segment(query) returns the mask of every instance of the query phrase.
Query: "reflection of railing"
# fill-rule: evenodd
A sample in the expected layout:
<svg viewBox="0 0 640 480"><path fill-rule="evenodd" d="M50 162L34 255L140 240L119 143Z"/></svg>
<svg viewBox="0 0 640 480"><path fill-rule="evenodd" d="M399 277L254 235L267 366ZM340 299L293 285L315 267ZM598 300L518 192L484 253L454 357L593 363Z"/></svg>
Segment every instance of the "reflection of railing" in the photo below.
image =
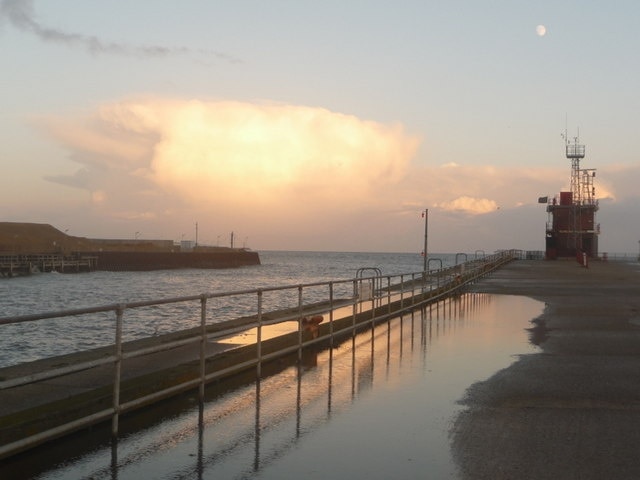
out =
<svg viewBox="0 0 640 480"><path fill-rule="evenodd" d="M165 478L242 478L253 477L297 449L301 440L331 422L332 415L358 409L358 399L363 393L384 385L392 385L408 370L414 370L419 357L426 364L428 347L443 337L459 332L466 324L458 322L465 313L479 309L490 297L480 294L465 294L432 304L421 313L397 317L381 328L347 338L336 348L306 350L302 362L287 362L283 369L263 378L256 376L235 387L232 395L220 395L207 391L207 401L197 409L182 409L180 402L165 407L165 418L152 435L146 435L145 427L156 425L153 419L128 434L127 439L91 451L92 463L81 471L86 478L124 478L133 469L143 475L158 456L171 459L178 448L190 448L187 460L165 463L162 473ZM54 470L58 476L72 477L76 470L73 465Z"/></svg>
<svg viewBox="0 0 640 480"><path fill-rule="evenodd" d="M24 375L24 370L14 377L0 376L0 391L38 383L50 379L113 364L113 378L105 382L112 386L111 405L103 405L92 411L75 408L73 419L68 411L63 415L52 415L46 428L38 433L18 439L10 431L1 440L0 459L73 431L110 419L113 437L119 434L119 415L184 391L198 388L202 400L206 384L241 371L255 367L259 376L263 363L296 351L300 360L304 347L320 342L333 342L335 336L348 334L443 298L459 290L467 283L472 282L513 259L513 255L506 251L467 264L463 272L455 267L435 271L383 276L377 271L375 276L347 280L199 295L12 317L0 318L0 325L5 325L108 312L115 314L115 340L110 353L86 351L84 360ZM124 315L131 310L180 303L191 304L198 301L200 308L199 327L172 334L162 341L124 343L123 338ZM198 345L197 366L182 369L178 379L169 384L165 381L142 382L137 378L123 381L123 361L151 355L161 356L164 352L189 345ZM255 299L255 314L218 324L208 322L208 301L214 299L247 296ZM234 361L229 361L226 355L207 355L206 348L209 340L220 340L250 330L256 330L256 341L235 349ZM279 291L297 291L297 304L276 312L263 311L264 296ZM266 328L289 321L296 322L297 327L274 338L262 339ZM304 319L318 314L329 315L329 321L318 325L313 335L306 331ZM326 287L328 301L305 303L304 292ZM369 282L375 286L370 298L359 298L358 282ZM338 287L352 284L354 296L334 298ZM153 364L157 370L171 370L159 361ZM18 417L29 419L29 412L21 411ZM361 308L371 300L370 308ZM170 366L175 367L175 361L171 359ZM386 278L386 288L381 287Z"/></svg>

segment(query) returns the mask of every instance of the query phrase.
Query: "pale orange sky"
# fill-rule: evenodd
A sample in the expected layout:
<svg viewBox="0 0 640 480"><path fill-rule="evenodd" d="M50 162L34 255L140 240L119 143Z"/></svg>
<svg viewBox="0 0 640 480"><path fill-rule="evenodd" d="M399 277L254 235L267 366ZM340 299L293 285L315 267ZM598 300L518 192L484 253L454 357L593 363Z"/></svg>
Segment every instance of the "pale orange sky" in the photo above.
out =
<svg viewBox="0 0 640 480"><path fill-rule="evenodd" d="M513 243L534 248L545 238L541 234L546 216L543 206L535 204L539 195L549 195L568 183L569 168L536 168L477 166L451 163L429 166L415 161L420 151L428 150L430 140L411 133L400 123L387 125L318 108L263 102L237 102L146 98L99 105L96 109L57 117L41 117L34 121L42 133L69 152L73 161L67 174L48 175L47 179L63 188L85 191L88 210L79 217L90 224L87 215L111 220L102 228L91 227L77 234L109 236L113 224L122 237L137 233L143 238L195 239L195 226L198 222L199 243L228 244L230 232L236 231L236 240L252 248L269 249L305 247L312 249L337 249L410 250L423 247L421 210L429 208L435 249L445 249L450 243L463 251L484 249L493 229L519 225L505 238L494 240L496 248L509 248ZM598 185L601 197L615 200L606 185Z"/></svg>
<svg viewBox="0 0 640 480"><path fill-rule="evenodd" d="M525 4L484 5L463 1L464 6L410 2L396 9L383 2L371 2L365 12L345 2L288 3L274 9L260 2L240 6L236 3L155 5L152 17L141 2L113 9L110 3L76 4L16 0L0 2L0 47L4 53L0 152L7 181L0 191L1 220L49 223L72 235L93 237L194 239L197 222L200 243L227 245L233 230L238 243L254 249L343 250L420 252L423 242L422 210L429 209L430 251L451 252L514 248L543 250L546 212L536 199L568 188L570 169L560 134L566 129L588 146L583 168L597 168L596 195L600 200L601 252L636 252L640 235L638 182L640 174L633 144L639 73L633 61L635 40L627 27L640 19L636 3L620 8L563 4L547 1ZM599 35L587 34L595 24Z"/></svg>

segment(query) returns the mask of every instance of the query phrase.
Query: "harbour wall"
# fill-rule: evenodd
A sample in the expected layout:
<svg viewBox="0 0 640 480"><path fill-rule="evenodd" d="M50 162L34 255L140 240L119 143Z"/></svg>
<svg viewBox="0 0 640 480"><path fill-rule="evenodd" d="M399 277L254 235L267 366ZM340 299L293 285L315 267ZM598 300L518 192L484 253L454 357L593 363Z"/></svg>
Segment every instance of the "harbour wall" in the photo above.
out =
<svg viewBox="0 0 640 480"><path fill-rule="evenodd" d="M0 277L9 277L25 275L40 272L77 273L97 270L110 271L144 271L191 268L214 269L233 268L256 265L260 265L260 258L258 253L253 251L224 249L219 251L166 252L160 251L143 252L133 251L104 251L76 253L71 255L53 254L38 254L0 255Z"/></svg>
<svg viewBox="0 0 640 480"><path fill-rule="evenodd" d="M260 264L259 254L253 251L243 250L227 250L218 252L167 252L155 251L147 252L125 251L108 251L86 252L86 254L96 259L96 269L107 271L144 271L189 268L233 268Z"/></svg>
<svg viewBox="0 0 640 480"><path fill-rule="evenodd" d="M36 271L68 273L95 270L122 271L143 271L188 268L232 268L260 264L259 253L243 249L194 245L186 249L170 240L134 239L93 239L71 236L47 224L0 222L0 276L27 275Z"/></svg>

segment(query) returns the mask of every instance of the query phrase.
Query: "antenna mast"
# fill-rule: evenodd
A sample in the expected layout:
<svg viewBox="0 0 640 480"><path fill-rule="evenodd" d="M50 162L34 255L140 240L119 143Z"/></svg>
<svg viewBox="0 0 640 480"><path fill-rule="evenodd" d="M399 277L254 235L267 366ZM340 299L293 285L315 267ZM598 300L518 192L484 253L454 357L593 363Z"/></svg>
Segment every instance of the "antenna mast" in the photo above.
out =
<svg viewBox="0 0 640 480"><path fill-rule="evenodd" d="M570 143L565 134L566 150L566 158L570 159L572 164L571 175L571 188L573 203L581 206L583 200L582 195L581 179L580 160L585 157L585 146L578 143L579 139L579 136L574 137L574 142Z"/></svg>

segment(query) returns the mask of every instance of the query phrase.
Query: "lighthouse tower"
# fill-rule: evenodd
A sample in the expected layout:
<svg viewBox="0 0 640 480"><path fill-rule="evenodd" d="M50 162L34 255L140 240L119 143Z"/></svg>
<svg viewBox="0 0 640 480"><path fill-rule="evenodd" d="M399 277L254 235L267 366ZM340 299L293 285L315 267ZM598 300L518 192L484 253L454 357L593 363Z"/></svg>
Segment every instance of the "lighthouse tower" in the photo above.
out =
<svg viewBox="0 0 640 480"><path fill-rule="evenodd" d="M580 169L580 162L585 156L585 146L579 143L578 137L574 137L573 143L568 140L565 133L566 158L571 161L571 168L570 191L562 191L559 195L548 201L547 210L549 216L546 227L546 259L554 259L560 257L574 257L580 254L584 253L593 258L598 256L598 236L600 232L599 224L595 224L595 215L598 208L593 180L596 173L595 169Z"/></svg>

